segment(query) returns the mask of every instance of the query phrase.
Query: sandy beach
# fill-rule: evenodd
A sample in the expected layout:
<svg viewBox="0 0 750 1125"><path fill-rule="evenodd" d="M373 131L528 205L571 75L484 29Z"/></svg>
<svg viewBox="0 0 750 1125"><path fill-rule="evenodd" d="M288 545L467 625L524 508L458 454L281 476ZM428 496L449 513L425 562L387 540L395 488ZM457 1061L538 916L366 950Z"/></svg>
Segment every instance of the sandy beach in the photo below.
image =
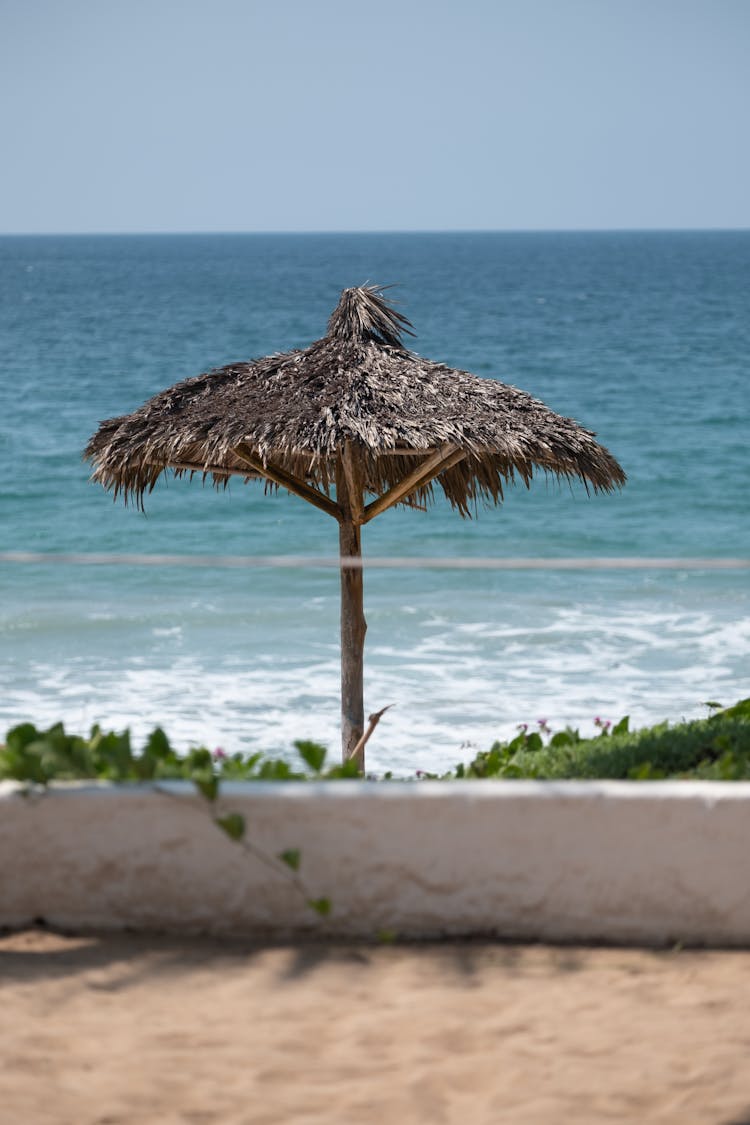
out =
<svg viewBox="0 0 750 1125"><path fill-rule="evenodd" d="M98 1125L208 1123L261 1125L399 1122L459 1123L648 1122L736 1125L750 1121L750 1008L750 952L672 951L463 943L379 946L317 944L264 947L242 942L135 935L61 935L39 929L0 936L0 980L2 984L0 1110L1 1125Z"/></svg>

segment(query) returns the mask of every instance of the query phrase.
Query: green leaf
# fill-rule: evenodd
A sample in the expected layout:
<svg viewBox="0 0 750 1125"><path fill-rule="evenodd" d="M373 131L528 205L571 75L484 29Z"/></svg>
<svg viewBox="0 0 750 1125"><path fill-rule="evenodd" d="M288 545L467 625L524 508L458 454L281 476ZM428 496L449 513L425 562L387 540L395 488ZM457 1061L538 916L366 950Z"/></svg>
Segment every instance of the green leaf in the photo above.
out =
<svg viewBox="0 0 750 1125"><path fill-rule="evenodd" d="M750 697L736 703L721 712L721 717L724 718L750 719ZM718 718L715 714L711 719Z"/></svg>
<svg viewBox="0 0 750 1125"><path fill-rule="evenodd" d="M347 778L356 779L360 777L360 773L356 761L351 758L344 762L327 770L323 776L327 779L343 779Z"/></svg>
<svg viewBox="0 0 750 1125"><path fill-rule="evenodd" d="M172 753L171 746L165 733L160 727L156 727L150 735L144 748L144 755L155 759L162 760L169 758Z"/></svg>
<svg viewBox="0 0 750 1125"><path fill-rule="evenodd" d="M331 913L332 905L330 899L323 897L321 898L307 900L307 905L318 914L321 916L327 916Z"/></svg>
<svg viewBox="0 0 750 1125"><path fill-rule="evenodd" d="M207 748L203 747L192 747L184 760L186 766L189 771L198 770L207 770L212 772L214 761L213 756Z"/></svg>
<svg viewBox="0 0 750 1125"><path fill-rule="evenodd" d="M9 730L6 737L7 750L21 751L29 744L37 740L41 737L41 733L32 723L23 723Z"/></svg>
<svg viewBox="0 0 750 1125"><path fill-rule="evenodd" d="M628 778L631 780L659 780L663 779L667 776L664 771L653 766L652 762L646 761L628 771Z"/></svg>
<svg viewBox="0 0 750 1125"><path fill-rule="evenodd" d="M722 708L722 704L718 702L708 700L710 701L703 701L702 705L706 707L710 710L719 710Z"/></svg>
<svg viewBox="0 0 750 1125"><path fill-rule="evenodd" d="M97 762L108 776L113 776L119 780L123 780L135 777L134 763L129 733L128 729L120 734L113 732L105 734L98 733L92 741L92 748Z"/></svg>
<svg viewBox="0 0 750 1125"><path fill-rule="evenodd" d="M298 740L293 743L296 749L309 768L316 772L320 772L323 766L326 757L327 751L326 747L313 741L303 740Z"/></svg>
<svg viewBox="0 0 750 1125"><path fill-rule="evenodd" d="M278 858L291 869L296 872L299 869L301 857L301 853L299 849L288 849L279 854Z"/></svg>
<svg viewBox="0 0 750 1125"><path fill-rule="evenodd" d="M726 781L736 780L743 776L743 762L731 751L727 751L717 760L717 767L720 779Z"/></svg>
<svg viewBox="0 0 750 1125"><path fill-rule="evenodd" d="M517 778L527 778L533 775L533 768L527 767L522 769L519 765L515 765L511 762L504 767L500 772L501 776L508 779Z"/></svg>
<svg viewBox="0 0 750 1125"><path fill-rule="evenodd" d="M238 841L242 839L245 833L245 819L240 813L230 813L223 816L215 818L215 823L233 840Z"/></svg>
<svg viewBox="0 0 750 1125"><path fill-rule="evenodd" d="M525 731L522 731L509 742L507 744L507 750L513 752L527 748L528 742L528 736ZM496 741L491 748L491 750L502 749L506 744Z"/></svg>
<svg viewBox="0 0 750 1125"><path fill-rule="evenodd" d="M612 736L625 733L629 732L629 716L626 715L614 726L611 732Z"/></svg>
<svg viewBox="0 0 750 1125"><path fill-rule="evenodd" d="M204 771L197 771L192 774L191 779L202 796L207 800L211 802L215 801L217 797L219 788L219 778L212 773Z"/></svg>
<svg viewBox="0 0 750 1125"><path fill-rule="evenodd" d="M556 732L550 740L550 746L555 747L569 745L573 745L576 741L570 728Z"/></svg>
<svg viewBox="0 0 750 1125"><path fill-rule="evenodd" d="M297 778L301 778L305 775L294 773L288 763L281 759L267 759L261 763L257 773L258 779L263 780L285 780Z"/></svg>

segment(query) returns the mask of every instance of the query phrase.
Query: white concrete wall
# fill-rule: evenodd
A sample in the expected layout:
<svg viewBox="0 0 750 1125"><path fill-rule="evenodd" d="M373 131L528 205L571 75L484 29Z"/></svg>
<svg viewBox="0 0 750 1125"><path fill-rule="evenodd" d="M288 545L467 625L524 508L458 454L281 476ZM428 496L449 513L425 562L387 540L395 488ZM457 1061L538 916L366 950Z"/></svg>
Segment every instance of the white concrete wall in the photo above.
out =
<svg viewBox="0 0 750 1125"><path fill-rule="evenodd" d="M508 938L660 943L750 944L750 783L484 781L455 783L242 783L223 786L220 809L245 815L249 839L271 855L296 847L303 853L300 871L310 897L328 896L334 905L329 919L318 918L286 877L234 843L212 823L208 808L189 784L168 784L161 793L150 786L67 785L26 797L15 784L0 784L0 926L18 927L38 917L62 928L121 928L281 936L308 933L372 937L385 928L407 936L487 934Z"/></svg>

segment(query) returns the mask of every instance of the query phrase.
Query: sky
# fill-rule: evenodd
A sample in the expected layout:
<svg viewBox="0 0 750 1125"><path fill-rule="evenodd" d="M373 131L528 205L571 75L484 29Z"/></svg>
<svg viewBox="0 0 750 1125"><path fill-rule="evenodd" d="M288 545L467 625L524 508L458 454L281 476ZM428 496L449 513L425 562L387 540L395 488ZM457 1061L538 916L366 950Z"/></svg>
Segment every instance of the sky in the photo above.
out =
<svg viewBox="0 0 750 1125"><path fill-rule="evenodd" d="M85 232L750 228L750 0L192 0L0 0L0 233Z"/></svg>

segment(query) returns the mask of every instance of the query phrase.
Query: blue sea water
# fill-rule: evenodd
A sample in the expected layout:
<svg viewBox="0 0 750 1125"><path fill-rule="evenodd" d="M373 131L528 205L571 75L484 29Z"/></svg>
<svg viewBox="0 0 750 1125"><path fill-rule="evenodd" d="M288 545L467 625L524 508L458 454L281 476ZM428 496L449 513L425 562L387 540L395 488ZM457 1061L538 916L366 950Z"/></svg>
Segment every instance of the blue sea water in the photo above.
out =
<svg viewBox="0 0 750 1125"><path fill-rule="evenodd" d="M595 431L625 467L630 481L619 495L595 496L544 479L510 490L503 506L464 522L441 501L427 512L390 511L364 529L364 554L442 556L750 556L749 466L750 233L521 233L0 237L0 429L2 550L331 556L337 549L336 524L295 497L236 482L223 492L186 480L161 483L141 515L91 484L80 452L101 419L130 411L164 386L217 365L305 345L322 334L341 287L365 282L399 283L394 295L418 332L412 347L426 356L522 387ZM527 720L590 727L595 715L641 722L705 714L702 701L750 695L750 578L747 571L545 572L373 571L366 572L366 710L394 703L367 749L372 767L399 771L447 766ZM338 585L335 571L100 568L0 563L0 729L25 719L83 730L95 721L143 734L160 722L176 741L285 753L294 737L312 737L336 746L338 714Z"/></svg>

